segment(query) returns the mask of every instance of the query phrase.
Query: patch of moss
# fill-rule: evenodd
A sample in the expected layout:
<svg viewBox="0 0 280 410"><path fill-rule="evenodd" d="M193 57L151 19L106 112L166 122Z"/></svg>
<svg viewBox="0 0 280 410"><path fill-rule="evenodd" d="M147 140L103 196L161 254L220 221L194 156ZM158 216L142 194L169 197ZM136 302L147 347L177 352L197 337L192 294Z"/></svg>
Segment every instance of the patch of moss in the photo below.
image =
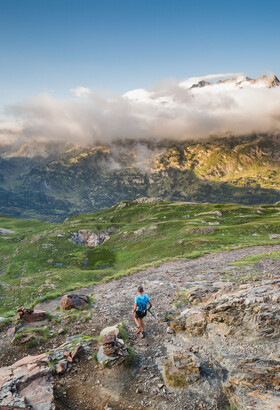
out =
<svg viewBox="0 0 280 410"><path fill-rule="evenodd" d="M55 336L55 334L51 335L50 332L49 328L21 328L16 334L12 342L13 344L22 346L23 347L28 349L34 347L38 346L46 342L50 337ZM27 342L22 342L23 338L27 337Z"/></svg>
<svg viewBox="0 0 280 410"><path fill-rule="evenodd" d="M0 323L0 331L4 330L7 327L12 323L12 319L11 318L7 318L3 320Z"/></svg>
<svg viewBox="0 0 280 410"><path fill-rule="evenodd" d="M93 356L92 354L93 360L97 363L98 363L97 354L98 356L98 351L96 351L98 350L94 351Z"/></svg>
<svg viewBox="0 0 280 410"><path fill-rule="evenodd" d="M129 339L128 334L126 330L126 324L123 322L122 322L116 326L118 327L120 334L120 338L126 343Z"/></svg>
<svg viewBox="0 0 280 410"><path fill-rule="evenodd" d="M167 383L168 384L172 387L176 388L185 387L187 384L186 378L182 375L179 373L177 373L171 372L171 367L169 361L167 361L164 365L164 376Z"/></svg>
<svg viewBox="0 0 280 410"><path fill-rule="evenodd" d="M56 362L53 360L49 360L48 365L51 369L54 374L56 371Z"/></svg>
<svg viewBox="0 0 280 410"><path fill-rule="evenodd" d="M130 366L134 364L137 360L137 356L132 347L128 345L126 345L128 350L129 355L128 356L124 361L123 364L126 366Z"/></svg>
<svg viewBox="0 0 280 410"><path fill-rule="evenodd" d="M86 270L103 269L114 266L115 258L114 252L105 248L97 248L95 249L89 249L87 252L87 260L88 258L85 268Z"/></svg>

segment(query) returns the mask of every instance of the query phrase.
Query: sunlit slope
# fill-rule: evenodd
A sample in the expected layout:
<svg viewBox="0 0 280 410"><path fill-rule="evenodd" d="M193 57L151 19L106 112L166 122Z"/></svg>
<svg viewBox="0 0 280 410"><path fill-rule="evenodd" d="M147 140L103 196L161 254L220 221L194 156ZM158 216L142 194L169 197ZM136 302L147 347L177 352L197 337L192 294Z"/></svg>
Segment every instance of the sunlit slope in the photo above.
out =
<svg viewBox="0 0 280 410"><path fill-rule="evenodd" d="M169 201L185 201L219 203L240 203L250 205L276 202L280 200L280 136L262 136L215 138L199 142L190 141L178 142L171 140L159 143L151 142L120 141L110 146L80 147L73 147L59 153L56 159L45 158L41 164L39 158L28 162L30 169L23 157L3 159L0 165L0 212L6 215L27 218L36 218L51 221L61 221L68 216L81 212L92 212L105 209L122 200L134 200L140 197L160 197Z"/></svg>
<svg viewBox="0 0 280 410"><path fill-rule="evenodd" d="M165 259L183 257L192 258L210 252L242 246L280 243L280 219L279 221L280 205L251 206L173 203L149 203L123 202L107 210L95 213L79 214L61 223L47 223L34 220L23 220L0 217L0 247L1 251L0 262L0 305L0 312L5 312L23 304L29 304L42 297L48 297L109 278L125 274L143 265L157 263ZM87 246L76 245L69 240L73 233L83 229L95 232L104 232L108 227L114 231L109 240L93 249Z"/></svg>

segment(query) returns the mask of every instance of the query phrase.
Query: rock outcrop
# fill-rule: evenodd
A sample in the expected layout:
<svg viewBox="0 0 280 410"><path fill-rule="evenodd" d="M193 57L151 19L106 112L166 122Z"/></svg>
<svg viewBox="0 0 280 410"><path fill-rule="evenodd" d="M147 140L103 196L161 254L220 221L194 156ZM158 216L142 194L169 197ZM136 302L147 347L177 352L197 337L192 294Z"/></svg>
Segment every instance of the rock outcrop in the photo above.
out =
<svg viewBox="0 0 280 410"><path fill-rule="evenodd" d="M110 239L110 237L113 233L112 229L108 228L105 232L97 233L86 230L80 230L72 235L69 240L72 242L77 245L84 246L88 246L95 247Z"/></svg>
<svg viewBox="0 0 280 410"><path fill-rule="evenodd" d="M49 354L49 359L52 364L52 366L57 374L63 374L68 370L72 368L74 362L79 361L85 354L89 352L90 348L94 341L91 337L88 337L80 335L76 335L67 338L65 343L52 350Z"/></svg>
<svg viewBox="0 0 280 410"><path fill-rule="evenodd" d="M177 337L183 340L191 351L193 346L200 346L198 357L208 359L208 366L218 369L224 376L221 382L225 393L230 403L240 409L280 409L280 279L275 279L240 285L236 284L224 286L205 301L182 311L180 315L171 324L172 329L177 332ZM185 368L175 367L174 363L166 368L166 374L174 375L182 381L185 376Z"/></svg>
<svg viewBox="0 0 280 410"><path fill-rule="evenodd" d="M37 356L27 356L11 365L0 369L0 398L1 408L6 408L3 406L8 406L8 408L31 408L35 410L51 410L55 409L54 403L52 371L48 366L48 354L42 354Z"/></svg>

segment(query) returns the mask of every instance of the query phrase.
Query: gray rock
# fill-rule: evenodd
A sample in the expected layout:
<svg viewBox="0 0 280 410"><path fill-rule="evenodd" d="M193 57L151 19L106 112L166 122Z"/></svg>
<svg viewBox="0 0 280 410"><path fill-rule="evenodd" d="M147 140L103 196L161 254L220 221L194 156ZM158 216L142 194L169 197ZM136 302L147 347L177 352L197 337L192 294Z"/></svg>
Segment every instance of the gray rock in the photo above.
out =
<svg viewBox="0 0 280 410"><path fill-rule="evenodd" d="M0 234L14 234L15 232L11 230L2 228L0 228Z"/></svg>
<svg viewBox="0 0 280 410"><path fill-rule="evenodd" d="M84 246L88 246L95 247L110 239L110 236L113 232L111 228L108 228L105 232L97 233L92 232L87 230L81 230L77 232L74 233L69 240L75 244L77 245Z"/></svg>
<svg viewBox="0 0 280 410"><path fill-rule="evenodd" d="M110 366L117 362L118 358L117 357L113 357L105 355L103 351L103 346L101 346L99 350L97 355L97 359L100 364L105 367L109 365Z"/></svg>
<svg viewBox="0 0 280 410"><path fill-rule="evenodd" d="M280 234L270 234L269 237L271 239L279 239L280 238Z"/></svg>

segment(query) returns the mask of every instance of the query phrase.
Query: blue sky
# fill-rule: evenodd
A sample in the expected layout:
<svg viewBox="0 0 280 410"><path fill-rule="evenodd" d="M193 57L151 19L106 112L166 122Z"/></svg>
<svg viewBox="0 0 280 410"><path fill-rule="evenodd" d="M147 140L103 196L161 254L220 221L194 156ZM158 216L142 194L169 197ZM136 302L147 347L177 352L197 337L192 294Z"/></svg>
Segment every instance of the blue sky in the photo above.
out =
<svg viewBox="0 0 280 410"><path fill-rule="evenodd" d="M243 72L253 77L271 73L280 74L280 56L279 52L280 26L279 21L280 1L265 1L168 0L0 0L0 104L11 104L43 92L47 92L62 98L69 97L69 89L82 86L101 92L111 91L115 93L122 93L131 89L146 87L168 77L180 79L214 73Z"/></svg>

